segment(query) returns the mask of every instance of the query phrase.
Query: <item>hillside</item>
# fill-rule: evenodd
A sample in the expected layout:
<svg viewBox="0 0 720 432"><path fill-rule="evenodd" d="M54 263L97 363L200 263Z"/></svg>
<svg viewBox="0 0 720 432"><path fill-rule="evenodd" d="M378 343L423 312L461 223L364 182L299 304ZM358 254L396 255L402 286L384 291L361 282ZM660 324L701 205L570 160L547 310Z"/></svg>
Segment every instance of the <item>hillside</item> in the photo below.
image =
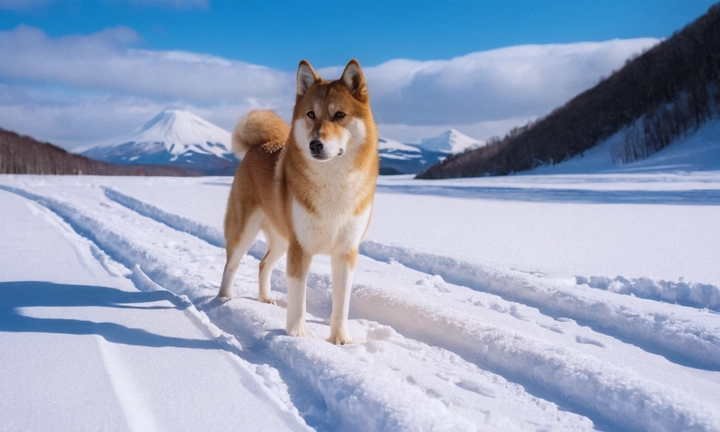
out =
<svg viewBox="0 0 720 432"><path fill-rule="evenodd" d="M97 160L124 165L142 165L151 164L193 169L207 175L233 175L239 161L230 150L230 136L229 132L190 112L181 110L164 110L136 130L124 136L112 139L83 151L83 155Z"/></svg>
<svg viewBox="0 0 720 432"><path fill-rule="evenodd" d="M624 67L540 120L512 131L504 139L495 140L484 147L468 151L445 160L420 174L418 178L429 179L502 175L529 170L544 165L551 165L574 158L622 131L622 139L612 148L614 164L628 163L647 157L682 137L692 134L715 115L716 107L720 102L720 58L720 6L715 5L704 15L665 41L626 63Z"/></svg>
<svg viewBox="0 0 720 432"><path fill-rule="evenodd" d="M65 150L51 144L37 141L31 137L25 136L0 128L0 174L29 174L114 175L144 175L177 176L198 175L195 171L179 168L155 166L121 166L93 160L87 157L70 153Z"/></svg>
<svg viewBox="0 0 720 432"><path fill-rule="evenodd" d="M522 173L527 175L562 174L615 174L672 172L674 171L691 172L720 170L720 119L714 119L704 124L693 134L677 139L668 146L655 153L636 161L622 164L613 163L613 149L623 145L624 136L623 131L618 133L584 153L562 163L553 165L544 165Z"/></svg>

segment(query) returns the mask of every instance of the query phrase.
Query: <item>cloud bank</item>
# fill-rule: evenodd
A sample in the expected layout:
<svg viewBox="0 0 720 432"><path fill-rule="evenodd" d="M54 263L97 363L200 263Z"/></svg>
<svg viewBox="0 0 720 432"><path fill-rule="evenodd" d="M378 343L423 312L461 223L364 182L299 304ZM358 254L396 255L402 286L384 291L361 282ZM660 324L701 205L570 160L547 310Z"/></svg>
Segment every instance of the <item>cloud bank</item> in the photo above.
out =
<svg viewBox="0 0 720 432"><path fill-rule="evenodd" d="M135 49L142 36L127 27L110 28L98 33L52 39L39 29L21 26L0 34L0 126L70 147L104 139L131 130L165 107L188 109L227 129L231 129L238 116L248 109L261 107L274 109L288 119L294 102L294 72L283 71L200 53ZM384 136L401 140L414 140L453 127L479 139L501 134L513 127L552 110L621 66L627 58L657 43L658 39L639 39L555 45L526 45L473 53L448 60L421 61L395 59L376 66L364 65L376 120ZM318 71L327 79L339 76L344 65ZM169 0L164 3L191 3Z"/></svg>

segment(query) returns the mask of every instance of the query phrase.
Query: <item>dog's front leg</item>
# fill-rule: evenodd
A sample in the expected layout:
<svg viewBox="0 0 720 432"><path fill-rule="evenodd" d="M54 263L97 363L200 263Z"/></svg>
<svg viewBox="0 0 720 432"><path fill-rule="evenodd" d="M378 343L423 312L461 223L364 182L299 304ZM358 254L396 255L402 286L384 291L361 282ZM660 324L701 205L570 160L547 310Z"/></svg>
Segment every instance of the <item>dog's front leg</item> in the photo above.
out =
<svg viewBox="0 0 720 432"><path fill-rule="evenodd" d="M287 313L286 330L289 335L294 336L305 336L306 288L309 270L312 256L304 250L297 240L293 239L290 244L287 254L286 278L287 282Z"/></svg>
<svg viewBox="0 0 720 432"><path fill-rule="evenodd" d="M335 254L331 257L332 265L332 276L333 280L332 293L332 311L330 320L331 334L328 342L336 344L344 344L351 343L352 339L347 328L350 297L354 270L358 251L355 249L349 253L339 254Z"/></svg>

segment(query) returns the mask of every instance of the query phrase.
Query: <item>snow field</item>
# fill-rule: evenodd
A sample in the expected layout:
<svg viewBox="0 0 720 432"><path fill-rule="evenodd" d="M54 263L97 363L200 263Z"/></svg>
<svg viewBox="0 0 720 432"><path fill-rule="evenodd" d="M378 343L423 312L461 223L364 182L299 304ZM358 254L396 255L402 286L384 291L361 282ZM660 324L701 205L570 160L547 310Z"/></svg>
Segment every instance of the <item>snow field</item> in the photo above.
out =
<svg viewBox="0 0 720 432"><path fill-rule="evenodd" d="M355 430L425 430L431 428L501 430L587 430L599 426L622 430L714 430L720 428L720 419L712 407L718 400L717 354L718 320L714 314L595 289L570 287L554 281L509 270L374 242L363 243L351 305L351 330L359 344L340 348L319 340L329 333L325 322L329 314L329 263L316 259L309 285L309 338L290 338L284 335L285 310L257 302L257 259L264 249L258 241L237 274L236 299L222 304L214 298L225 261L219 227L140 200L118 190L133 190L120 181L109 181L110 187L42 184L31 180L2 187L50 208L97 246L96 256L134 269L130 277L142 291L163 287L191 300L201 311L194 317L209 326L216 325L233 336L228 341L240 358L250 361L267 388L278 387L285 403L298 409L310 425L320 429L342 427ZM273 290L280 306L284 306L282 270L273 273ZM642 368L661 370L663 377ZM679 339L675 346L667 338Z"/></svg>

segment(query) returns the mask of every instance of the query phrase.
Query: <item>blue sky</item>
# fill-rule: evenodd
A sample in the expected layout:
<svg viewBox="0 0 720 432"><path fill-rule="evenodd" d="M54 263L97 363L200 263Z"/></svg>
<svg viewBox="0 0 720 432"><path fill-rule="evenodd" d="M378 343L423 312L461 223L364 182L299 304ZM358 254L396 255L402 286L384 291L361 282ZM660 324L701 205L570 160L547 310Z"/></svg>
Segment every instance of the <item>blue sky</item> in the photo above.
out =
<svg viewBox="0 0 720 432"><path fill-rule="evenodd" d="M134 29L142 38L137 47L164 50L182 50L204 53L285 70L294 70L299 58L306 58L319 67L336 66L355 56L365 65L376 65L394 58L421 60L446 59L477 51L522 44L564 43L645 37L665 38L705 12L715 0L553 0L511 0L389 1L385 0L336 2L295 1L169 0L0 0L0 4L24 4L28 6L0 12L0 30L9 30L21 24L37 27L52 37L94 33L119 24Z"/></svg>
<svg viewBox="0 0 720 432"><path fill-rule="evenodd" d="M334 78L350 58L359 58L367 75L375 118L384 137L410 142L454 128L475 138L487 139L549 112L621 66L627 58L653 46L707 11L713 0L479 1L377 1L355 2L170 0L0 0L0 126L72 148L125 134L166 108L186 109L228 130L245 110L270 107L289 120L294 94L294 72L300 59L308 59L325 78Z"/></svg>

